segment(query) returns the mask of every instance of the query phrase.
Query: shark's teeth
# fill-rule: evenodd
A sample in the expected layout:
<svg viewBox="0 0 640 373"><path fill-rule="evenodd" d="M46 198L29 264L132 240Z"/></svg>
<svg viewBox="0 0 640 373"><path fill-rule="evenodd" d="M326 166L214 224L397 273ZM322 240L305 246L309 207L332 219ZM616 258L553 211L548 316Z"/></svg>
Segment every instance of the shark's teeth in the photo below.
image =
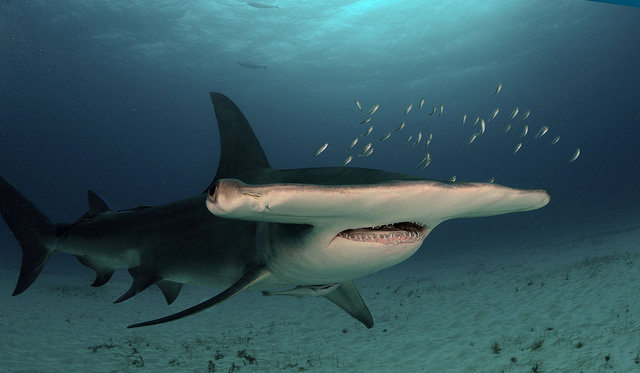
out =
<svg viewBox="0 0 640 373"><path fill-rule="evenodd" d="M338 234L339 237L353 241L378 243L385 244L400 244L416 242L423 239L427 228L422 224L414 222L402 222L400 223L388 224L371 227L345 230Z"/></svg>

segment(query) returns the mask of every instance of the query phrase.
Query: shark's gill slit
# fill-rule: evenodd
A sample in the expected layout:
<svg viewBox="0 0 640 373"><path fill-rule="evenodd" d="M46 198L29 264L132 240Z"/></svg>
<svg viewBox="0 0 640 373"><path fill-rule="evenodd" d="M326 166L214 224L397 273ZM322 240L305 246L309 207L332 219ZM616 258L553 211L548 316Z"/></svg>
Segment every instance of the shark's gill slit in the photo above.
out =
<svg viewBox="0 0 640 373"><path fill-rule="evenodd" d="M348 229L343 231L338 234L339 237L350 240L364 242L373 242L389 244L411 243L421 240L427 232L427 227L422 224L414 222L400 222L372 227L367 227L355 229Z"/></svg>

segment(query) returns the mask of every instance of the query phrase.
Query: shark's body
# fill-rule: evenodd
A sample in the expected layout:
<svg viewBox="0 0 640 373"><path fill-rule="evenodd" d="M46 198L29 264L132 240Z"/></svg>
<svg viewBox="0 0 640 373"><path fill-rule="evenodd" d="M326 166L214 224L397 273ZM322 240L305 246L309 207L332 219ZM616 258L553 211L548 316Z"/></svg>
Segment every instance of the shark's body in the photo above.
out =
<svg viewBox="0 0 640 373"><path fill-rule="evenodd" d="M428 233L439 223L452 218L484 216L535 209L547 204L550 197L545 190L519 190L486 183L442 183L379 170L356 168L317 168L278 170L270 166L246 118L231 100L219 93L212 93L211 98L215 109L221 136L221 156L218 171L207 193L161 206L136 208L123 212L112 212L101 199L89 191L89 211L75 223L54 225L8 182L0 177L0 212L23 248L22 266L14 296L26 290L38 276L50 254L56 251L72 254L97 273L93 286L105 285L116 268L128 268L133 278L133 284L116 302L125 300L154 284L159 285L169 304L176 298L183 284L194 284L227 289L209 300L174 315L133 326L151 325L177 319L214 305L248 288L264 291L265 295L325 296L368 327L373 326L373 319L353 284L352 280L399 263L415 253ZM272 291L284 287L295 288L291 290Z"/></svg>

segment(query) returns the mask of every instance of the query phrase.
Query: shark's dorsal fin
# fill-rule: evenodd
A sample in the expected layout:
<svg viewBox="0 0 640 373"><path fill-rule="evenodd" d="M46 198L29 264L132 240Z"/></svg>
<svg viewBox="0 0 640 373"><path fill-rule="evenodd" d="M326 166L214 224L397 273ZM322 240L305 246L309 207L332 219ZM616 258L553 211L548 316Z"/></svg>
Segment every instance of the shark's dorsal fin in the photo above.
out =
<svg viewBox="0 0 640 373"><path fill-rule="evenodd" d="M88 213L94 216L105 212L109 212L112 210L108 206L97 194L90 190L88 192L88 197L89 209Z"/></svg>
<svg viewBox="0 0 640 373"><path fill-rule="evenodd" d="M164 323L176 320L196 313L202 311L226 300L265 278L271 274L270 270L265 266L259 266L244 274L241 278L228 288L215 296L194 306L168 316L157 319L131 325L127 328L133 328Z"/></svg>
<svg viewBox="0 0 640 373"><path fill-rule="evenodd" d="M72 224L68 225L59 224L59 233L62 234L68 229L77 224L94 219L97 216L103 213L110 212L112 211L108 206L97 194L90 190L89 190L87 194L89 209L88 211Z"/></svg>
<svg viewBox="0 0 640 373"><path fill-rule="evenodd" d="M362 299L357 289L351 280L347 282L341 283L339 287L325 295L326 298L341 308L368 328L372 328L374 324L373 318L368 308Z"/></svg>
<svg viewBox="0 0 640 373"><path fill-rule="evenodd" d="M210 95L217 119L220 137L221 147L220 161L215 179L233 177L247 170L271 168L264 152L247 119L237 106L227 96L212 91Z"/></svg>

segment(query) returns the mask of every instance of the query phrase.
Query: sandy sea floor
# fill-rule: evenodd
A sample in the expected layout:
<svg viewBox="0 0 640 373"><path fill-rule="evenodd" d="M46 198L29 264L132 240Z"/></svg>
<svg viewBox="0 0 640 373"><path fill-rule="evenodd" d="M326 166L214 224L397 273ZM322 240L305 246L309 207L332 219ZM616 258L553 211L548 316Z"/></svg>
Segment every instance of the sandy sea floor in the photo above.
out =
<svg viewBox="0 0 640 373"><path fill-rule="evenodd" d="M138 329L126 329L126 325L176 312L214 294L215 290L186 286L173 306L167 306L155 287L119 305L111 302L128 288L130 280L125 272L117 273L113 280L101 288L91 288L92 274L64 274L49 265L30 289L18 297L11 297L18 268L0 267L0 334L4 338L0 351L3 372L157 372L164 371L197 372L338 371L361 372L640 372L640 229L631 229L568 242L511 251L481 252L475 257L439 259L424 263L411 262L356 282L377 323L370 331L328 301L319 298L265 297L256 292L244 293L208 311L173 323Z"/></svg>

